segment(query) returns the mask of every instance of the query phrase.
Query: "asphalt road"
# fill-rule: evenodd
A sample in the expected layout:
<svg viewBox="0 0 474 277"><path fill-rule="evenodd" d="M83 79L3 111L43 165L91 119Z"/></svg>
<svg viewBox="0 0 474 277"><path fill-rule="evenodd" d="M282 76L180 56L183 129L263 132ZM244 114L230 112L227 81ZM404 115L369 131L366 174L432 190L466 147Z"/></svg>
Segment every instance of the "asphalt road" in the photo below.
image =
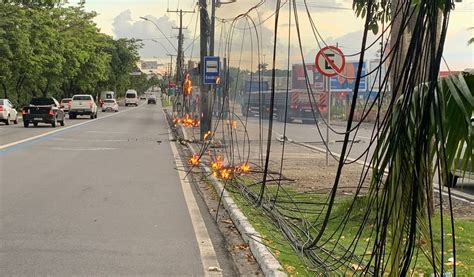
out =
<svg viewBox="0 0 474 277"><path fill-rule="evenodd" d="M373 131L375 125L365 123L360 125L357 131L352 132L350 138L350 142L347 156L351 159L359 159L362 163L366 160L369 164L376 145L376 140L370 144L377 131ZM324 123L320 122L319 127L319 131L315 124L304 124L295 122L286 124L286 137L295 142L318 148L322 151L326 151L321 136L322 135L326 141L326 127ZM329 133L329 149L335 155L340 155L344 139L344 133L346 129L345 122L334 122L331 126ZM471 175L466 178L458 181L458 184L454 190L454 193L459 192L458 196L464 199L468 199L471 203L474 203L474 175ZM277 138L282 136L284 132L284 123L273 120L273 137ZM268 131L268 120L262 120L265 139ZM258 125L259 121L257 117L248 117L248 123ZM257 138L257 134L253 134L253 138Z"/></svg>
<svg viewBox="0 0 474 277"><path fill-rule="evenodd" d="M326 141L326 127L324 123L320 122L319 127L319 131L315 124L304 124L295 122L295 123L286 123L286 137L296 142L306 144L320 148L325 149L321 135L322 135ZM349 153L349 158L357 158L364 154L364 153L369 146L372 136L372 131L373 125L367 124L362 124L358 130L357 133L353 132L350 137L351 146ZM340 122L336 124L332 124L331 128L335 130L336 132L329 130L329 148L333 153L337 154L341 153L344 137L341 133L344 133L346 127ZM274 120L273 124L273 129L274 137L279 137L283 135L284 131L284 123ZM254 124L259 124L258 118L254 117L249 118L249 123ZM266 133L267 132L268 120L263 120L262 122ZM370 158L376 145L374 143L369 151L369 158Z"/></svg>
<svg viewBox="0 0 474 277"><path fill-rule="evenodd" d="M104 114L99 112L100 118L94 121L83 119L66 121L66 126L77 125L72 128L59 127L25 128L21 125L13 126L0 126L1 146L54 130L58 132L0 150L0 276L26 276L46 275L69 276L73 275L88 276L146 275L157 276L203 276L207 271L204 261L213 258L203 257L199 242L193 224L195 212L190 213L178 174L168 138L168 131L159 105L145 105L135 108L120 108L124 112ZM220 238L217 230L203 210L202 205L196 197L208 231L204 230L215 244ZM230 262L225 255L218 255L220 265L227 274L232 275ZM217 253L222 252L223 245L213 245Z"/></svg>

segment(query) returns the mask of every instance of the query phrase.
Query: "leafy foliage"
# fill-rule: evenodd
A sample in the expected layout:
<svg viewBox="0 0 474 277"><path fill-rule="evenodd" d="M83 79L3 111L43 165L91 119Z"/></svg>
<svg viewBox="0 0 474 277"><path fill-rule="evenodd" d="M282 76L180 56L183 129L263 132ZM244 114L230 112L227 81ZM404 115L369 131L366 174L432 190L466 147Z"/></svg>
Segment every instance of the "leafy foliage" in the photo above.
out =
<svg viewBox="0 0 474 277"><path fill-rule="evenodd" d="M147 86L149 80L135 81L129 73L134 70L139 59L138 50L142 45L134 40L123 39L115 40L111 37L100 32L93 20L97 13L85 11L83 4L73 7L60 6L60 1L3 1L0 7L0 90L5 98L9 99L18 105L25 105L31 97L43 95L59 98L70 96L79 93L85 93L97 95L104 90L115 90L120 97L131 85L142 86Z"/></svg>
<svg viewBox="0 0 474 277"><path fill-rule="evenodd" d="M433 184L437 179L440 186L452 186L450 174L464 174L466 170L474 171L467 166L472 165L473 134L470 120L474 110L474 76L467 74L460 74L453 76L449 76L438 81L434 96L429 94L428 84L422 84L417 87L412 94L402 95L398 98L396 104L391 112L390 123L381 134L381 139L373 158L372 165L374 169L372 183L372 192L383 194L383 203L397 203L389 208L385 207L391 231L388 244L392 246L390 254L391 268L398 273L397 268L401 268L403 252L409 241L402 239L409 237L411 222L407 220L398 220L402 218L416 218L417 224L417 240L427 241L422 247L427 257L434 255L433 266L437 268L441 261L436 252L431 253L436 246L431 244L429 225L429 221L433 216L433 206L428 204L432 200L430 195L433 190ZM378 182L387 170L387 178L382 182ZM415 199L417 204L414 210L412 206Z"/></svg>
<svg viewBox="0 0 474 277"><path fill-rule="evenodd" d="M397 5L391 5L397 2L397 0L374 0L370 1L364 0L353 0L353 4L352 7L355 12L357 17L365 18L368 13L372 16L369 20L369 29L375 34L377 34L379 30L379 23L385 23L390 22L391 18L394 16L393 13L398 13L392 10L394 6L397 7ZM437 0L437 3L440 9L444 9L445 3L446 1L441 0ZM420 4L419 0L413 2L414 7ZM455 4L451 3L448 9L453 9ZM369 13L368 11L372 11Z"/></svg>

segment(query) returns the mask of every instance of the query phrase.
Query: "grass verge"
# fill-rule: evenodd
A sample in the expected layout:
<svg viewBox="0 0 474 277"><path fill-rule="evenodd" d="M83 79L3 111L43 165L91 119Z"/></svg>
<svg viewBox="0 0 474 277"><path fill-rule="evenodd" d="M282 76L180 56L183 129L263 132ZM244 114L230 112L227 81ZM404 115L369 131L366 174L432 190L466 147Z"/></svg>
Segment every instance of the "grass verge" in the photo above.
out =
<svg viewBox="0 0 474 277"><path fill-rule="evenodd" d="M256 208L254 204L250 203L235 189L228 189L236 203L254 227L261 235L265 243L282 265L285 271L291 276L316 276L319 272L307 266L303 257L297 253L279 230L264 213L261 209ZM342 232L340 222L335 219L342 218L351 202L351 197L339 197L333 211L333 220L328 226L323 237L330 243L337 243L349 249L354 237L360 236L359 242L356 246L352 246L353 252L360 256L370 255L371 246L369 237L372 230L370 223L362 232L358 234L361 224L361 220L365 210L366 202L363 197L357 200L353 208L354 212L348 220ZM474 221L465 219L455 219L457 266L457 276L474 276L474 231ZM445 243L444 260L444 272L453 272L452 254L453 250L451 242L452 234L449 220L446 217L443 223ZM420 247L415 258L416 262L412 269L413 276L430 276L432 269L430 262L422 252ZM310 194L303 194L295 191L290 187L285 187L286 197L298 197L299 202L322 202L326 199L320 195ZM437 216L432 218L434 245L440 246L440 239L441 219ZM315 208L314 204L300 204L300 208L308 211ZM315 214L309 214L305 217L310 221L315 219ZM293 204L282 204L281 208L290 208ZM274 194L274 188L269 187L267 194ZM289 216L295 215L300 212L287 211ZM258 187L254 186L250 190L258 192Z"/></svg>
<svg viewBox="0 0 474 277"><path fill-rule="evenodd" d="M171 101L168 97L164 96L162 98L161 97L162 107L166 107L171 106Z"/></svg>

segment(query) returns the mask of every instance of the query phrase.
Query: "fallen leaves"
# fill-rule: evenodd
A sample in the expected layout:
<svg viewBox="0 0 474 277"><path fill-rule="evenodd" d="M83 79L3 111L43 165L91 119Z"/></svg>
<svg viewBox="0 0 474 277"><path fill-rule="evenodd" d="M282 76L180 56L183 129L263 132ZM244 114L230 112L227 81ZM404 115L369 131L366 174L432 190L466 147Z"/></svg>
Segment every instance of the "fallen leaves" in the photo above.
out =
<svg viewBox="0 0 474 277"><path fill-rule="evenodd" d="M232 224L234 223L230 220L224 219L220 221L223 223L230 224L234 225Z"/></svg>
<svg viewBox="0 0 474 277"><path fill-rule="evenodd" d="M236 249L241 250L247 250L249 249L249 245L245 243L243 243L241 244L236 245L235 244L234 249L238 250Z"/></svg>
<svg viewBox="0 0 474 277"><path fill-rule="evenodd" d="M209 268L208 266L208 271L213 272L220 272L224 271L222 269L218 267L210 266Z"/></svg>
<svg viewBox="0 0 474 277"><path fill-rule="evenodd" d="M296 268L292 266L288 265L287 264L286 268L285 268L288 273L292 274L296 272Z"/></svg>

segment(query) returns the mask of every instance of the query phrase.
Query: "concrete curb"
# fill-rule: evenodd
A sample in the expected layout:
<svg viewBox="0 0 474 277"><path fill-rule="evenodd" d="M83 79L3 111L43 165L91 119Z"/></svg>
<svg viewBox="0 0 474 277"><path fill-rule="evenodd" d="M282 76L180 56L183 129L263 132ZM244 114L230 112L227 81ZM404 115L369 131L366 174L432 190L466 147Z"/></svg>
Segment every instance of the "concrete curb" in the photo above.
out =
<svg viewBox="0 0 474 277"><path fill-rule="evenodd" d="M211 170L207 167L203 166L204 170L210 175L211 182L216 190L217 191L222 194L222 202L236 227L242 236L243 240L249 244L250 249L260 266L265 276L277 276L282 277L287 275L278 261L263 243L260 235L254 228L243 213L236 204L227 190L225 190L224 185L215 177L211 174Z"/></svg>
<svg viewBox="0 0 474 277"><path fill-rule="evenodd" d="M222 202L224 207L227 211L233 222L243 239L248 244L251 251L263 272L265 276L272 277L283 277L288 276L284 271L282 266L274 256L263 243L260 235L254 228L235 202L220 180L213 176L209 167L202 165L201 166L210 176L210 180L216 191L220 194L222 193ZM185 128L181 125L181 130L186 141L188 138ZM192 151L196 152L193 146L189 145Z"/></svg>

